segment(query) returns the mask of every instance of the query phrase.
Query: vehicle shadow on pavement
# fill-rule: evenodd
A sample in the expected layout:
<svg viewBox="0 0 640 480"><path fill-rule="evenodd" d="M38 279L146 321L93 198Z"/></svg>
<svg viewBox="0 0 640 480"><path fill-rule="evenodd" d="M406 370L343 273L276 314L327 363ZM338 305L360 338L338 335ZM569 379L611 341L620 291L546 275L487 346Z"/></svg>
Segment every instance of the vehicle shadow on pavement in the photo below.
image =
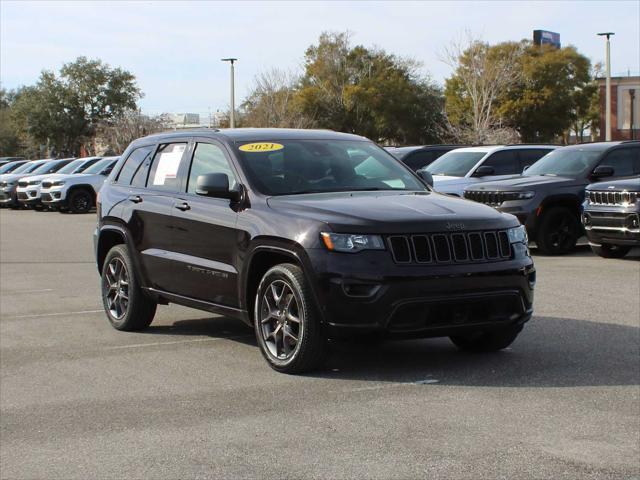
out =
<svg viewBox="0 0 640 480"><path fill-rule="evenodd" d="M461 352L447 339L433 339L385 342L377 345L348 342L336 343L327 369L312 376L337 379L400 382L409 382L488 387L555 387L640 385L639 351L640 347L640 328L636 327L554 317L534 317L511 347L500 352L489 354L476 354Z"/></svg>
<svg viewBox="0 0 640 480"><path fill-rule="evenodd" d="M146 329L137 333L144 334L188 336L207 336L213 338L227 339L257 347L253 329L238 320L220 316L176 321L170 325L152 325Z"/></svg>
<svg viewBox="0 0 640 480"><path fill-rule="evenodd" d="M640 331L638 327L553 317L533 317L511 347L503 351L490 354L472 354L459 351L447 338L394 341L343 340L332 342L326 368L306 375L311 378L319 378L384 382L409 382L488 387L566 387L587 386L640 385L639 351L640 347ZM230 340L258 348L252 329L237 320L224 317L203 318L177 321L171 325L153 325L143 333L150 334L186 336L205 336Z"/></svg>

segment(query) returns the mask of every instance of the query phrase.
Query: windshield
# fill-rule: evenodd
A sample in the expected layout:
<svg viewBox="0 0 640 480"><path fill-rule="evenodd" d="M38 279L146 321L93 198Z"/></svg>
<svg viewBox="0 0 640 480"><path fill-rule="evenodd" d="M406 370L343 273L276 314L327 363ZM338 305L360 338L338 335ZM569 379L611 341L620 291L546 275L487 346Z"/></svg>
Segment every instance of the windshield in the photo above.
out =
<svg viewBox="0 0 640 480"><path fill-rule="evenodd" d="M115 163L116 160L112 159L103 159L90 166L81 173L88 174L98 174L102 172L105 168L111 164Z"/></svg>
<svg viewBox="0 0 640 480"><path fill-rule="evenodd" d="M40 174L47 174L56 172L70 161L66 160L55 160L53 161L49 161L43 164L31 172L37 175Z"/></svg>
<svg viewBox="0 0 640 480"><path fill-rule="evenodd" d="M247 143L238 147L237 152L243 167L252 184L262 193L268 195L282 195L310 193L349 191L367 191L384 190L423 191L427 189L415 176L384 150L369 142L364 141L318 140L287 140L287 141Z"/></svg>
<svg viewBox="0 0 640 480"><path fill-rule="evenodd" d="M15 170L13 173L17 174L18 173L30 173L41 166L47 162L41 163L43 162L30 162Z"/></svg>
<svg viewBox="0 0 640 480"><path fill-rule="evenodd" d="M19 162L11 162L6 164L1 167L0 168L0 174L2 174L12 172L25 164L25 162L21 162L17 161Z"/></svg>
<svg viewBox="0 0 640 480"><path fill-rule="evenodd" d="M539 160L524 172L525 176L541 175L564 176L575 177L586 173L594 167L603 150L572 148L559 148L549 153Z"/></svg>
<svg viewBox="0 0 640 480"><path fill-rule="evenodd" d="M71 162L59 170L58 171L57 173L63 174L67 174L74 173L79 166L82 165L83 161L82 159L78 159Z"/></svg>
<svg viewBox="0 0 640 480"><path fill-rule="evenodd" d="M469 172L488 152L480 152L458 151L454 150L446 153L429 165L424 169L434 175L442 175L458 177L465 177Z"/></svg>

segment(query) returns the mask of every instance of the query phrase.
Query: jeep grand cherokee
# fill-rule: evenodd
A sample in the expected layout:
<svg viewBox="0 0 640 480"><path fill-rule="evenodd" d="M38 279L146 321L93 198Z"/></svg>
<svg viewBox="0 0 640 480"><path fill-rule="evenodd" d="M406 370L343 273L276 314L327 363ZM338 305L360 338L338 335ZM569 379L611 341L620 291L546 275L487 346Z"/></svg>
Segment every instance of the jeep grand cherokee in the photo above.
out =
<svg viewBox="0 0 640 480"><path fill-rule="evenodd" d="M271 368L293 374L321 366L328 339L343 334L381 333L401 337L449 336L460 349L494 352L511 344L531 316L535 271L527 247L526 231L513 216L473 202L434 193L412 170L363 137L326 131L262 129L178 131L139 139L129 146L100 191L95 242L105 310L110 323L118 330L137 330L151 325L157 304L176 303L241 319L255 329L258 345Z"/></svg>

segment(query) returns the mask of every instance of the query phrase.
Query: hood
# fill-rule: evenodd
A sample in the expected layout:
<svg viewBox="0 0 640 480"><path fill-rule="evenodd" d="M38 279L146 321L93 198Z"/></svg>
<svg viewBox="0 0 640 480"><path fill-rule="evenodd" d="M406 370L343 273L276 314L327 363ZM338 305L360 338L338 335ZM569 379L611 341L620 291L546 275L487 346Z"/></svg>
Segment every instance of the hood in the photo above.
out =
<svg viewBox="0 0 640 480"><path fill-rule="evenodd" d="M609 191L640 191L640 176L635 178L605 182L600 182L588 185L588 190Z"/></svg>
<svg viewBox="0 0 640 480"><path fill-rule="evenodd" d="M55 175L56 174L38 174L40 175L26 174L28 175L23 175L20 177L29 177L30 181L38 180L42 181L43 180L51 177Z"/></svg>
<svg viewBox="0 0 640 480"><path fill-rule="evenodd" d="M17 182L19 179L33 176L33 174L25 173L22 173L18 174L5 174L0 176L0 180L10 182Z"/></svg>
<svg viewBox="0 0 640 480"><path fill-rule="evenodd" d="M459 185L469 183L470 178L464 177L456 177L450 176L441 175L437 176L433 176L434 187L440 185L444 186L455 185Z"/></svg>
<svg viewBox="0 0 640 480"><path fill-rule="evenodd" d="M517 176L512 178L491 182L484 182L466 188L469 190L480 191L487 190L499 192L502 191L512 191L525 190L534 187L544 185L553 185L562 186L571 184L576 185L581 183L581 181L573 178L556 176Z"/></svg>
<svg viewBox="0 0 640 480"><path fill-rule="evenodd" d="M340 192L331 193L270 197L267 202L269 207L288 217L302 217L325 223L335 232L352 233L405 233L444 232L456 230L478 230L507 228L518 225L518 221L513 216L501 213L490 207L466 200L429 192L420 193L412 192L401 193L395 192Z"/></svg>

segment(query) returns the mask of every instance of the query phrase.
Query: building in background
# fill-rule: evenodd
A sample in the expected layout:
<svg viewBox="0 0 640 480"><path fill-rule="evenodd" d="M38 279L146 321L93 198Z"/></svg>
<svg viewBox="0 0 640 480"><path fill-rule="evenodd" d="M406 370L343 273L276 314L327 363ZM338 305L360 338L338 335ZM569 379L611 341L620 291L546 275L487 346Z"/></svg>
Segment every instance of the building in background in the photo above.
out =
<svg viewBox="0 0 640 480"><path fill-rule="evenodd" d="M169 113L167 114L163 114L169 128L178 129L191 128L195 128L200 127L200 115L196 113Z"/></svg>
<svg viewBox="0 0 640 480"><path fill-rule="evenodd" d="M640 119L638 118L640 114L640 76L628 76L624 77L611 77L611 140L621 140L640 139ZM605 141L605 121L606 111L605 102L606 92L605 85L606 81L605 78L598 78L600 97L600 140Z"/></svg>
<svg viewBox="0 0 640 480"><path fill-rule="evenodd" d="M542 30L533 30L533 41L535 45L551 45L559 49L561 48L560 37L559 33Z"/></svg>

